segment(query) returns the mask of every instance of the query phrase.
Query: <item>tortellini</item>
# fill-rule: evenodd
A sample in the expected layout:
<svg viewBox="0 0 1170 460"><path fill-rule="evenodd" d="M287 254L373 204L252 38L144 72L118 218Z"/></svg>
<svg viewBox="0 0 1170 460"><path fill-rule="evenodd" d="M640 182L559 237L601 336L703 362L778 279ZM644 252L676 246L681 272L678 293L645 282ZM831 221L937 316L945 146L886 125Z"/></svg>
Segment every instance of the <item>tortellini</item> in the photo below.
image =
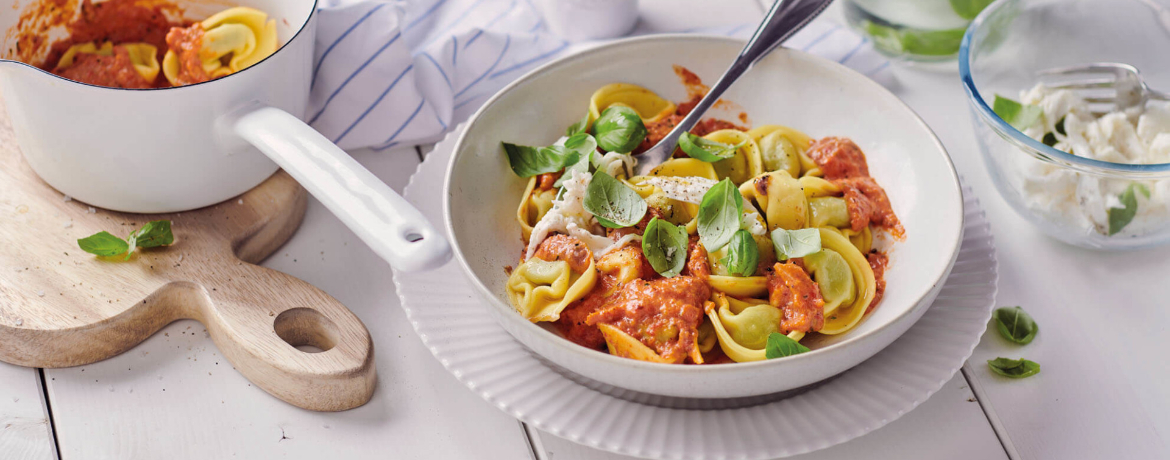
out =
<svg viewBox="0 0 1170 460"><path fill-rule="evenodd" d="M707 134L704 138L713 141L731 145L743 144L732 157L712 163L719 179L728 178L736 184L741 184L764 172L759 148L747 133L732 129L724 129Z"/></svg>
<svg viewBox="0 0 1170 460"><path fill-rule="evenodd" d="M202 70L212 79L238 72L257 63L274 53L278 46L278 40L275 20L269 18L264 12L246 7L234 7L220 12L199 23L204 32L202 44L197 56L202 63ZM176 86L188 81L190 77L182 75L181 56L172 48L164 56L162 71L167 79Z"/></svg>
<svg viewBox="0 0 1170 460"><path fill-rule="evenodd" d="M764 125L748 131L747 134L759 145L765 161L770 159L773 165L783 164L784 168L774 167L768 167L767 171L785 170L795 177L799 175L810 176L820 176L821 172L815 162L806 153L812 142L811 138L802 132L782 125ZM789 156L790 151L784 150L777 151L773 149L786 149L789 144L795 149L800 169L793 173ZM772 150L765 151L765 147Z"/></svg>
<svg viewBox="0 0 1170 460"><path fill-rule="evenodd" d="M506 292L514 308L525 318L533 322L558 320L562 311L571 303L585 296L595 285L597 276L594 262L591 256L588 268L582 273L573 272L566 261L547 261L534 257L525 261L515 268L506 283Z"/></svg>
<svg viewBox="0 0 1170 460"><path fill-rule="evenodd" d="M157 77L160 67L157 58L157 47L146 43L124 43L116 46L126 50L131 63L136 71L147 83L153 83ZM78 54L92 54L104 56L115 56L115 45L111 42L104 42L100 48L93 42L71 45L58 61L55 69L59 70L69 68L74 64Z"/></svg>
<svg viewBox="0 0 1170 460"><path fill-rule="evenodd" d="M754 201L765 217L769 231L779 228L794 230L807 227L809 218L809 203L801 187L801 182L793 177L786 171L775 171L758 176L741 185L739 189L746 201Z"/></svg>
<svg viewBox="0 0 1170 460"><path fill-rule="evenodd" d="M834 250L826 248L819 252L803 257L805 270L810 273L812 278L818 285L824 301L824 315L832 315L842 304L851 305L856 296L856 289L851 269L842 256Z"/></svg>
<svg viewBox="0 0 1170 460"><path fill-rule="evenodd" d="M517 220L521 227L522 237L525 242L529 242L533 228L553 206L553 201L556 196L556 189L542 190L537 190L536 186L538 182L538 177L532 177L529 181L524 193L523 198L517 210Z"/></svg>
<svg viewBox="0 0 1170 460"><path fill-rule="evenodd" d="M737 362L759 361L766 359L765 350L768 336L779 331L779 326L782 315L781 311L764 300L756 299L742 300L719 293L713 295L714 306L707 309L708 318L715 330L720 347L728 357ZM799 340L804 337L804 332L792 332L787 335L794 340Z"/></svg>
<svg viewBox="0 0 1170 460"><path fill-rule="evenodd" d="M617 105L629 107L635 110L646 124L658 121L674 113L676 109L676 105L662 98L652 91L637 85L622 83L614 83L605 86L594 92L590 101L590 123L598 118L601 112L612 105Z"/></svg>
<svg viewBox="0 0 1170 460"><path fill-rule="evenodd" d="M826 306L824 326L819 332L828 335L840 334L851 329L860 321L876 293L876 282L874 273L865 256L839 231L829 228L821 228L820 231L823 248L837 253L848 267L855 286L855 294L852 302L846 302L844 298L832 312L828 308L830 299L825 294L825 288L822 283L822 295L825 296ZM841 275L834 275L835 279Z"/></svg>
<svg viewBox="0 0 1170 460"><path fill-rule="evenodd" d="M645 344L616 327L608 324L601 323L597 325L601 332L607 344L609 353L616 356L643 361L662 363L671 363Z"/></svg>
<svg viewBox="0 0 1170 460"><path fill-rule="evenodd" d="M850 227L850 222L847 203L844 198L836 197L816 197L808 200L809 206L809 224L813 227L828 227L845 228Z"/></svg>

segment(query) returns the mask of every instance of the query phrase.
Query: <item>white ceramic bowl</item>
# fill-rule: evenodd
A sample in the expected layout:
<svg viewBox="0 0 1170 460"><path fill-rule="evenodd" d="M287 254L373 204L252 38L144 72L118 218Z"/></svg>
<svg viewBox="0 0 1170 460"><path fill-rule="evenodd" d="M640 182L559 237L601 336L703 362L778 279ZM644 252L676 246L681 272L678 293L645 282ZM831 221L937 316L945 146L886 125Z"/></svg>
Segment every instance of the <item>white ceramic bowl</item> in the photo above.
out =
<svg viewBox="0 0 1170 460"><path fill-rule="evenodd" d="M444 209L457 259L497 320L513 336L544 359L594 380L643 393L690 398L731 398L775 393L805 386L837 374L868 359L907 330L933 301L955 260L962 236L962 199L957 177L946 151L926 125L891 93L862 75L835 63L794 50L777 49L734 85L723 98L740 104L756 125L771 123L789 125L816 137L833 135L853 138L867 154L872 175L883 185L907 231L907 240L893 245L885 298L874 312L849 333L816 341L811 352L782 359L750 363L698 366L657 364L621 358L582 347L562 338L552 329L528 322L513 310L505 296L506 265L516 265L522 243L514 214L526 182L513 174L499 146L501 141L540 146L553 142L586 110L591 93L606 83L627 82L642 85L673 101L683 100L687 96L671 65L683 65L707 81L714 81L742 48L743 42L733 39L687 35L663 35L618 41L549 63L518 79L488 101L472 119L458 143L446 178Z"/></svg>

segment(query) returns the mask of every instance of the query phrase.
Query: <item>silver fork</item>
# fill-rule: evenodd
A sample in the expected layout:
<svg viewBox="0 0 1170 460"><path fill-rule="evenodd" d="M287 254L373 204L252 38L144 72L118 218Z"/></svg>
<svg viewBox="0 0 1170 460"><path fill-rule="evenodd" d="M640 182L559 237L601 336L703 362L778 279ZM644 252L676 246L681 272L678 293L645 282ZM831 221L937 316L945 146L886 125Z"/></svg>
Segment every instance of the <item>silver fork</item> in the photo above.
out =
<svg viewBox="0 0 1170 460"><path fill-rule="evenodd" d="M758 61L817 16L830 4L832 0L777 0L740 54L699 103L660 141L648 150L638 156L637 175L645 175L672 156L682 133L687 132L698 122L703 115L735 81Z"/></svg>
<svg viewBox="0 0 1170 460"><path fill-rule="evenodd" d="M1123 111L1130 108L1144 106L1148 100L1152 99L1165 101L1170 100L1170 94L1152 89L1145 83L1138 69L1128 64L1103 62L1082 65L1049 69L1039 72L1039 77L1075 77L1045 85L1057 89L1065 89L1079 91L1102 90L1114 89L1113 95L1099 95L1083 98L1092 105L1110 104L1112 109ZM1095 114L1105 113L1110 110L1092 112Z"/></svg>

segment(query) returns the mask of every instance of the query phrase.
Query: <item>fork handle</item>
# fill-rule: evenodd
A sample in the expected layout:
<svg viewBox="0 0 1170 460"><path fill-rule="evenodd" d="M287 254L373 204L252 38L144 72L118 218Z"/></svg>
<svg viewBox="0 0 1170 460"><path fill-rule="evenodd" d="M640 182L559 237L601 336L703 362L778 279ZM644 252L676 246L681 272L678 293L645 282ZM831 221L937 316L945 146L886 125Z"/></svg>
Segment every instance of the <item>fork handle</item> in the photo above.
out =
<svg viewBox="0 0 1170 460"><path fill-rule="evenodd" d="M833 0L777 0L759 27L735 60L708 92L686 116L652 149L664 158L641 158L640 164L655 166L668 159L675 149L679 136L693 128L705 113L734 82L757 62L816 17L830 4ZM639 168L639 174L649 173L643 171Z"/></svg>
<svg viewBox="0 0 1170 460"><path fill-rule="evenodd" d="M1149 98L1164 101L1170 101L1170 93L1167 93L1156 90L1151 89L1147 89L1148 93L1147 93Z"/></svg>

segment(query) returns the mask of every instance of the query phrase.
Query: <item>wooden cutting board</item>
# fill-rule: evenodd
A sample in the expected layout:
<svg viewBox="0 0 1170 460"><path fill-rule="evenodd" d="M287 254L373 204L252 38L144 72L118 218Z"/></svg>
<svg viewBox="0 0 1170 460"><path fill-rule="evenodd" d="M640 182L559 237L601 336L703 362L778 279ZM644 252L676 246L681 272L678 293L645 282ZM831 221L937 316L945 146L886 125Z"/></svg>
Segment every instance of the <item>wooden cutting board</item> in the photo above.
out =
<svg viewBox="0 0 1170 460"><path fill-rule="evenodd" d="M173 321L190 318L203 323L217 347L243 375L260 388L293 405L312 410L333 411L355 408L370 400L375 381L373 344L367 330L357 317L330 295L290 275L254 265L279 248L299 226L307 205L307 192L282 170L252 190L218 205L184 213L149 215L109 212L65 197L38 178L21 156L7 116L0 110L0 361L31 367L66 367L93 363L127 351ZM140 250L129 260L97 258L80 250L75 240L104 230L123 238L147 221L171 219L176 242L168 247ZM304 344L325 351L312 353L295 348Z"/></svg>

